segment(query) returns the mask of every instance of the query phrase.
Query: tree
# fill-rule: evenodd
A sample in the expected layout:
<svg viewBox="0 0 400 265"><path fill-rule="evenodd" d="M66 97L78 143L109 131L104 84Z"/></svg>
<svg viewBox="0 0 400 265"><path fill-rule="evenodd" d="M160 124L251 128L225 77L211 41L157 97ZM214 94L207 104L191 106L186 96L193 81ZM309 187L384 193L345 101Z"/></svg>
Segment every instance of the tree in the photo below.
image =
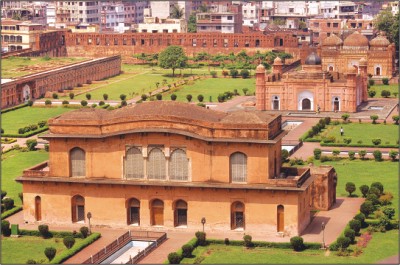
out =
<svg viewBox="0 0 400 265"><path fill-rule="evenodd" d="M173 77L174 77L175 69L179 68L183 68L186 67L187 63L187 58L181 46L169 46L164 50L160 53L158 61L159 66L165 69L172 69L173 73Z"/></svg>
<svg viewBox="0 0 400 265"><path fill-rule="evenodd" d="M174 101L176 100L177 96L176 94L171 94L171 100Z"/></svg>
<svg viewBox="0 0 400 265"><path fill-rule="evenodd" d="M56 249L53 247L47 247L44 252L49 261L50 261L55 257L56 253Z"/></svg>
<svg viewBox="0 0 400 265"><path fill-rule="evenodd" d="M200 95L197 96L197 98L199 102L203 102L204 98L204 96L200 94Z"/></svg>
<svg viewBox="0 0 400 265"><path fill-rule="evenodd" d="M400 49L399 48L399 21L400 17L398 12L394 17L390 10L383 10L375 17L374 22L374 26L377 30L385 32L387 37L390 42L394 42L396 46L396 50Z"/></svg>
<svg viewBox="0 0 400 265"><path fill-rule="evenodd" d="M72 247L75 243L75 239L71 236L66 236L63 240L64 245L68 248L67 249L73 248Z"/></svg>
<svg viewBox="0 0 400 265"><path fill-rule="evenodd" d="M357 189L356 188L355 184L351 182L347 182L346 185L345 190L349 193L349 197L351 197L353 192Z"/></svg>
<svg viewBox="0 0 400 265"><path fill-rule="evenodd" d="M125 94L121 94L120 97L121 100L125 100L126 99L126 95Z"/></svg>
<svg viewBox="0 0 400 265"><path fill-rule="evenodd" d="M372 124L376 124L377 123L376 120L378 119L378 115L371 115L370 118L372 120Z"/></svg>
<svg viewBox="0 0 400 265"><path fill-rule="evenodd" d="M182 256L186 258L190 258L192 256L192 252L194 249L194 247L190 244L186 244L182 246Z"/></svg>
<svg viewBox="0 0 400 265"><path fill-rule="evenodd" d="M103 99L106 100L108 99L108 94L103 94Z"/></svg>
<svg viewBox="0 0 400 265"><path fill-rule="evenodd" d="M248 70L247 69L243 69L242 71L241 69L240 75L241 75L243 79L248 78L250 74Z"/></svg>
<svg viewBox="0 0 400 265"><path fill-rule="evenodd" d="M397 155L398 157L399 152L398 152L394 150L390 150L389 153L389 157L393 160L391 161L396 161Z"/></svg>
<svg viewBox="0 0 400 265"><path fill-rule="evenodd" d="M389 96L391 95L390 91L386 90L382 90L381 92L381 96L385 98L391 97Z"/></svg>
<svg viewBox="0 0 400 265"><path fill-rule="evenodd" d="M345 249L350 245L351 241L348 237L347 237L342 236L337 239L337 243L340 249L343 250Z"/></svg>
<svg viewBox="0 0 400 265"><path fill-rule="evenodd" d="M242 90L245 96L246 95L247 97L247 93L249 89L247 88L243 88Z"/></svg>
<svg viewBox="0 0 400 265"><path fill-rule="evenodd" d="M369 189L368 185L361 185L359 188L359 189L365 199L366 195L367 196Z"/></svg>
<svg viewBox="0 0 400 265"><path fill-rule="evenodd" d="M36 148L37 144L38 144L36 139L30 139L26 141L26 145L29 151L34 151Z"/></svg>
<svg viewBox="0 0 400 265"><path fill-rule="evenodd" d="M86 95L87 100L90 100L91 99L91 95L92 94L88 93Z"/></svg>
<svg viewBox="0 0 400 265"><path fill-rule="evenodd" d="M393 116L392 117L392 118L396 125L399 125L400 116L399 115L395 115Z"/></svg>
<svg viewBox="0 0 400 265"><path fill-rule="evenodd" d="M366 217L374 211L374 206L371 201L366 201L362 204L361 204L360 208L360 212L364 214Z"/></svg>
<svg viewBox="0 0 400 265"><path fill-rule="evenodd" d="M177 19L181 19L184 15L185 14L184 9L185 8L180 8L176 3L172 8L171 18Z"/></svg>
<svg viewBox="0 0 400 265"><path fill-rule="evenodd" d="M252 247L253 245L252 240L252 236L248 235L244 235L243 239L244 241L244 245L248 248Z"/></svg>
<svg viewBox="0 0 400 265"><path fill-rule="evenodd" d="M70 100L71 99L75 98L74 97L74 93L70 92L72 93L69 93Z"/></svg>
<svg viewBox="0 0 400 265"><path fill-rule="evenodd" d="M190 94L189 93L186 97L186 99L189 101L187 102L191 102L192 98L192 95Z"/></svg>
<svg viewBox="0 0 400 265"><path fill-rule="evenodd" d="M376 91L374 90L368 90L368 93L369 97L373 98L376 94Z"/></svg>
<svg viewBox="0 0 400 265"><path fill-rule="evenodd" d="M343 120L345 124L350 116L349 114L344 114L340 117L343 119Z"/></svg>
<svg viewBox="0 0 400 265"><path fill-rule="evenodd" d="M189 17L187 27L189 33L196 33L197 31L197 25L196 14L192 13Z"/></svg>

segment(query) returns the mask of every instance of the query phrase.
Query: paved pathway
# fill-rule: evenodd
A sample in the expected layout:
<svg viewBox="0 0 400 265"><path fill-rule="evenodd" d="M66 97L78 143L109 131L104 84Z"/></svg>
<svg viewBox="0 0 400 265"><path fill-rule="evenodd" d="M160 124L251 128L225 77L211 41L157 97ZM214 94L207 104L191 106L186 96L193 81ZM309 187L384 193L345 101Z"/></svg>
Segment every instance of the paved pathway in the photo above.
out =
<svg viewBox="0 0 400 265"><path fill-rule="evenodd" d="M379 264L400 264L400 260L399 255L396 255L385 259L378 262L376 263Z"/></svg>

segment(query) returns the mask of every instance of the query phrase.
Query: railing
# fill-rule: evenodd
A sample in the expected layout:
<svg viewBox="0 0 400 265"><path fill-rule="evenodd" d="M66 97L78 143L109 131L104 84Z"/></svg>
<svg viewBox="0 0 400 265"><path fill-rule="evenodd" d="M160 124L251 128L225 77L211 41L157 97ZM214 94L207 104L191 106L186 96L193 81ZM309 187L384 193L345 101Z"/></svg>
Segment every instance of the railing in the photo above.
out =
<svg viewBox="0 0 400 265"><path fill-rule="evenodd" d="M46 162L43 162L34 166L23 171L23 176L26 177L45 177L49 176L49 171L44 171L43 169L47 167L48 167L48 161L44 161Z"/></svg>
<svg viewBox="0 0 400 265"><path fill-rule="evenodd" d="M155 242L154 242L143 250L139 252L136 256L130 259L127 264L133 264L137 262L149 254L150 252L167 239L166 233L146 231L128 231L98 252L83 262L81 264L99 264L106 259L116 252L124 246L131 241L135 239L155 239Z"/></svg>

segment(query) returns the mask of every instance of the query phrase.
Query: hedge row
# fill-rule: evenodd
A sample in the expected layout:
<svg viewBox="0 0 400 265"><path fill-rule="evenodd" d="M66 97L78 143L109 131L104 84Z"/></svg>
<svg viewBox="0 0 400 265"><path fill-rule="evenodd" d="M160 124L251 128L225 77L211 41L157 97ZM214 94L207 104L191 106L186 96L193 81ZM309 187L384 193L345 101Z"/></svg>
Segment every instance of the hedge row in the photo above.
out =
<svg viewBox="0 0 400 265"><path fill-rule="evenodd" d="M5 109L1 110L1 114L2 114L12 111L22 108L26 107L29 105L26 103L21 105L20 105Z"/></svg>
<svg viewBox="0 0 400 265"><path fill-rule="evenodd" d="M1 219L3 220L8 217L22 210L22 206L17 206L9 210L2 213L1 215Z"/></svg>
<svg viewBox="0 0 400 265"><path fill-rule="evenodd" d="M62 252L62 253L54 258L50 263L51 264L60 264L66 260L80 251L87 246L91 244L102 236L101 235L100 233L92 233L92 234L82 241L76 244L71 248Z"/></svg>
<svg viewBox="0 0 400 265"><path fill-rule="evenodd" d="M365 219L365 223L374 227L378 227L380 224L380 220L378 219ZM399 229L399 222L396 220L390 220L390 221L391 228L389 229Z"/></svg>
<svg viewBox="0 0 400 265"><path fill-rule="evenodd" d="M59 238L63 238L67 236L70 236L76 238L84 238L84 237L80 232L72 233L74 232L64 231L49 231L49 237ZM30 230L20 229L19 232L20 235L31 236L42 237L42 234L37 230Z"/></svg>
<svg viewBox="0 0 400 265"><path fill-rule="evenodd" d="M354 144L336 143L325 143L321 141L320 144L320 146L324 146L339 147L367 147L384 148L398 148L398 145L390 144L382 144L378 145L368 144ZM308 143L308 140L307 141Z"/></svg>
<svg viewBox="0 0 400 265"><path fill-rule="evenodd" d="M6 134L2 135L2 137L6 137L19 138L24 138L32 136L45 131L48 130L48 126L44 126L46 127L38 128L37 130L28 132L23 134Z"/></svg>
<svg viewBox="0 0 400 265"><path fill-rule="evenodd" d="M290 242L274 242L256 241L252 241L254 247L279 248L277 249L293 249L293 247ZM321 243L304 243L305 249L320 249L321 247ZM225 244L225 240L215 239L207 239L207 243L210 244ZM236 240L229 240L229 245L236 246L244 246L244 241Z"/></svg>

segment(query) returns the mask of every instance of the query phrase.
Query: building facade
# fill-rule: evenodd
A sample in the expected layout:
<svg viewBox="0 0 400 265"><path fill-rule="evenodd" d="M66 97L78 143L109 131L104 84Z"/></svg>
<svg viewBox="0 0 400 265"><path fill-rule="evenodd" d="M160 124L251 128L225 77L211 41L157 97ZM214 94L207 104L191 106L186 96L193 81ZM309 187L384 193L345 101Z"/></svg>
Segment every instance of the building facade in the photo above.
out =
<svg viewBox="0 0 400 265"><path fill-rule="evenodd" d="M218 231L233 231L284 233L288 235L299 235L310 222L310 209L328 210L335 202L336 173L332 167L292 168L281 168L281 139L285 134L281 129L281 116L258 111L226 113L210 110L186 103L158 101L144 103L112 111L96 109L83 109L67 113L49 121L50 133L44 137L49 140L50 152L49 161L24 171L24 175L17 180L23 183L24 203L24 218L28 223L41 222L56 224L86 223L86 212L92 213L91 225L160 230L181 230L196 231L202 229L201 218L206 218L206 229Z"/></svg>
<svg viewBox="0 0 400 265"><path fill-rule="evenodd" d="M212 32L227 33L242 33L243 16L242 13L242 5L230 5L226 6L222 5L218 5L218 9L211 12L201 13L196 13L197 25L197 32L200 33Z"/></svg>
<svg viewBox="0 0 400 265"><path fill-rule="evenodd" d="M261 65L256 68L256 108L259 110L281 110L304 111L315 111L356 112L359 105L368 100L367 87L367 62L364 58L359 61L358 66L359 75L356 68L352 66L343 73L330 72L323 69L321 59L317 54L313 53L305 59L305 65L302 66L302 70L290 72L284 74L284 65L279 57L276 58L273 65L273 74L265 75L265 68Z"/></svg>
<svg viewBox="0 0 400 265"><path fill-rule="evenodd" d="M187 31L187 24L185 19L162 19L151 17L145 17L144 19L144 23L139 23L137 29L138 32L147 33L145 32L154 33L186 33Z"/></svg>

